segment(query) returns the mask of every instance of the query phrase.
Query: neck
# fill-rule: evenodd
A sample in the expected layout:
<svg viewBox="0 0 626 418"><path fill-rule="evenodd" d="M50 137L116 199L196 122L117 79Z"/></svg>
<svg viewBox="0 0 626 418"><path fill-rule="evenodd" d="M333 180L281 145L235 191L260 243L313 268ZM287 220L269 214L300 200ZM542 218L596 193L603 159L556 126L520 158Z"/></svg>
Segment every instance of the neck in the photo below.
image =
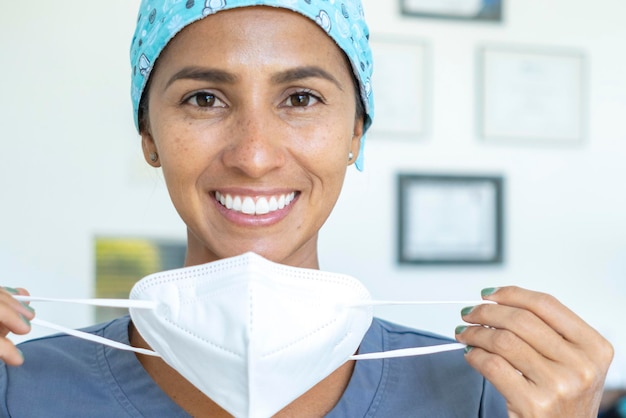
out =
<svg viewBox="0 0 626 418"><path fill-rule="evenodd" d="M174 369L168 365L160 358L136 354L139 361L147 372L159 387L177 404L190 415L197 418L209 417L214 418L231 417L231 415L195 387ZM327 377L276 414L274 418L284 418L296 416L303 418L325 416L337 403L346 389L354 369L354 361L350 361L341 366ZM131 322L129 329L129 338L132 346L150 349L149 345L144 340Z"/></svg>
<svg viewBox="0 0 626 418"><path fill-rule="evenodd" d="M319 265L317 247L317 234L301 245L295 248L290 248L288 252L275 248L270 248L262 244L250 243L248 248L244 244L241 248L225 249L223 253L218 253L212 250L201 240L188 229L187 234L187 251L184 265L186 267L204 264L226 258L238 256L246 252L251 251L273 262L294 267L314 269L319 269Z"/></svg>

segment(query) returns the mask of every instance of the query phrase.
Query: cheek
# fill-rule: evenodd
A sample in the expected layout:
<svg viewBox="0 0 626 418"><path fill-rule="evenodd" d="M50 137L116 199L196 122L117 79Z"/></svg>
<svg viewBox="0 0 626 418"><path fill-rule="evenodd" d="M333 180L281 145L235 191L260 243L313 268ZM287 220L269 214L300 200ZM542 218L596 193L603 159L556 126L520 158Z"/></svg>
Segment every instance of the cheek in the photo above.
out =
<svg viewBox="0 0 626 418"><path fill-rule="evenodd" d="M337 194L343 183L348 164L348 140L344 138L345 135L326 136L320 141L309 147L303 155L303 164L308 168L307 171L314 177L315 177L321 186L320 190L324 193Z"/></svg>
<svg viewBox="0 0 626 418"><path fill-rule="evenodd" d="M168 132L161 132L161 136L156 137L155 141L158 149L163 174L170 193L176 193L178 190L190 188L196 181L204 169L203 161L207 159L197 141L192 141L189 136L185 135L185 131L175 130Z"/></svg>
<svg viewBox="0 0 626 418"><path fill-rule="evenodd" d="M346 168L347 156L345 141L337 137L330 137L312 144L304 145L294 152L300 163L310 175L315 178L327 188L338 181L342 181L344 173Z"/></svg>
<svg viewBox="0 0 626 418"><path fill-rule="evenodd" d="M354 122L348 123L349 119L347 118L328 117L318 122L307 130L306 135L302 135L302 132L294 132L298 137L298 146L306 150L309 154L322 161L327 165L337 165L342 166L347 162L354 130Z"/></svg>
<svg viewBox="0 0 626 418"><path fill-rule="evenodd" d="M201 132L191 124L169 120L162 123L154 133L154 139L164 167L179 164L186 166L192 166L199 160L203 158L202 155L207 152L206 141Z"/></svg>

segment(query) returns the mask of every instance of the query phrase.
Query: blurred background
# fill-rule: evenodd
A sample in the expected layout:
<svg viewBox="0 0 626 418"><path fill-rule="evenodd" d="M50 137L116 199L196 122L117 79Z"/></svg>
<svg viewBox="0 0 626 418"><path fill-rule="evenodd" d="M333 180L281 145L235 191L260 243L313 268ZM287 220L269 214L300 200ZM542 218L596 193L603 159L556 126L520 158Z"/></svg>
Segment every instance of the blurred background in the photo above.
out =
<svg viewBox="0 0 626 418"><path fill-rule="evenodd" d="M381 74L398 74L397 80L381 79L380 109L393 105L417 110L394 121L394 114L381 109L382 127L368 134L363 174L350 168L342 196L322 233L320 248L322 268L359 277L377 299L408 300L478 299L481 288L513 284L552 293L608 337L617 349L607 387L626 388L626 337L619 309L626 303L626 53L626 3L622 0L504 0L500 14L473 15L480 2L464 10L462 1L448 2L397 0L363 0L378 55L399 44L405 47L381 64ZM1 0L0 29L0 191L0 278L5 285L27 287L33 295L52 297L92 297L116 293L97 284L112 271L97 262L112 251L124 254L146 251L148 261L139 262L127 283L159 269L176 267L186 232L171 204L161 175L143 162L139 138L133 126L129 89L128 51L139 0L24 2ZM495 176L503 177L503 259L501 263L418 265L398 263L398 173ZM529 65L564 56L580 58L579 74L563 69L564 77L575 77L575 91L563 89L536 102L521 89L506 90L506 69L486 63L484 51L493 48L505 53L528 53ZM488 122L503 109L500 101L485 103L492 92L497 98L531 102L520 108L519 119L539 112L532 104L574 100L569 118L579 122L570 137L564 139L550 131L543 137L535 131L508 139ZM376 314L395 321L452 337L462 306L376 307ZM93 308L55 304L35 306L41 318L75 328L97 320ZM517 114L508 114L503 127L520 131ZM558 72L541 77L540 86L561 80ZM34 329L32 337L49 333L43 329ZM524 82L519 75L508 83ZM407 129L393 129L404 122Z"/></svg>

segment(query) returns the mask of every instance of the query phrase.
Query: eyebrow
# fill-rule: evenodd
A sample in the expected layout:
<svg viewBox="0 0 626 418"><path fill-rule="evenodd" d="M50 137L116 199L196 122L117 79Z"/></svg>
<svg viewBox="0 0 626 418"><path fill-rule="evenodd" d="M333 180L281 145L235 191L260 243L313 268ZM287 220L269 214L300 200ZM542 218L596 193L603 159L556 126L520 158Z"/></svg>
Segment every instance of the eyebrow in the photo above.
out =
<svg viewBox="0 0 626 418"><path fill-rule="evenodd" d="M272 77L272 81L277 84L281 84L293 82L308 78L320 78L325 79L335 84L339 89L343 91L341 84L332 74L317 66L305 66L303 67L299 67L281 72Z"/></svg>
<svg viewBox="0 0 626 418"><path fill-rule="evenodd" d="M168 87L176 81L185 79L190 80L206 81L224 83L233 84L237 79L236 75L220 70L208 68L194 67L185 67L172 76L167 83L166 88Z"/></svg>
<svg viewBox="0 0 626 418"><path fill-rule="evenodd" d="M231 73L217 69L198 67L185 67L173 75L166 84L166 88L178 80L193 80L214 82L232 84L237 81L237 77ZM321 78L330 81L343 91L341 84L334 76L325 70L317 66L303 66L283 71L272 76L271 81L276 84L283 84L297 81L309 78Z"/></svg>

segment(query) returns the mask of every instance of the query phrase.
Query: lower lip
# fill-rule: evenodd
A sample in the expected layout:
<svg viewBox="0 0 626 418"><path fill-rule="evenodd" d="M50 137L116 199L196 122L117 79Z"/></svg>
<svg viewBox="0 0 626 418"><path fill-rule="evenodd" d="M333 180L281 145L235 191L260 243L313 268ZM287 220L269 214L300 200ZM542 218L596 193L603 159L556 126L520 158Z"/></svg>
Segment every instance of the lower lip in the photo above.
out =
<svg viewBox="0 0 626 418"><path fill-rule="evenodd" d="M249 227L259 227L270 226L278 223L284 219L289 213L299 197L299 194L297 194L290 204L281 209L261 215L251 215L228 209L213 197L213 200L219 212L229 221L237 225Z"/></svg>

